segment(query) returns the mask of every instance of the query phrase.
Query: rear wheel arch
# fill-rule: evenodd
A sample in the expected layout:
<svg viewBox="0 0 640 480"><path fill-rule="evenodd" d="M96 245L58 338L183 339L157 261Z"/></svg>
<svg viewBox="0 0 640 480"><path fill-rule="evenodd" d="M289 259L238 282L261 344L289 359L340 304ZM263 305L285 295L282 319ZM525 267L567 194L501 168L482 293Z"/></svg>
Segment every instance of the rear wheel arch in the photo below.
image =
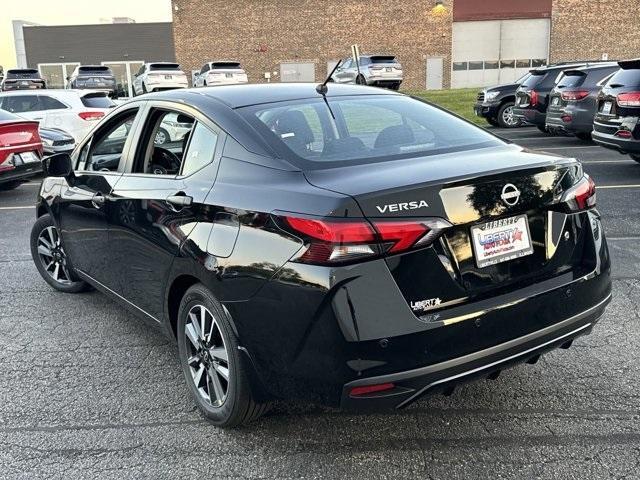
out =
<svg viewBox="0 0 640 480"><path fill-rule="evenodd" d="M44 204L41 204L37 206L36 218L39 218L48 213L49 213L48 209L47 208Z"/></svg>

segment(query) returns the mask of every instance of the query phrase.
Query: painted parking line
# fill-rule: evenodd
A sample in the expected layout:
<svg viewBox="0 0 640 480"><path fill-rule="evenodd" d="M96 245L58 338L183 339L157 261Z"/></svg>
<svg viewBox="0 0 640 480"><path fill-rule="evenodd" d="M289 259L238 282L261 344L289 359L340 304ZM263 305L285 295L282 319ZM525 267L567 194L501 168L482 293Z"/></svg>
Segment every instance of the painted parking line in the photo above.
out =
<svg viewBox="0 0 640 480"><path fill-rule="evenodd" d="M589 146L568 146L548 147L544 147L545 150L551 150L570 149L581 149L596 148L594 149L600 148L596 145L593 145Z"/></svg>
<svg viewBox="0 0 640 480"><path fill-rule="evenodd" d="M635 163L635 161L631 160L597 160L587 161L581 160L581 163L586 164L599 164L620 163Z"/></svg>
<svg viewBox="0 0 640 480"><path fill-rule="evenodd" d="M627 185L597 185L597 189L613 189L632 188L640 188L640 184L629 184Z"/></svg>
<svg viewBox="0 0 640 480"><path fill-rule="evenodd" d="M20 206L4 207L0 207L0 210L11 210L30 209L35 208L35 205L30 205L32 206Z"/></svg>

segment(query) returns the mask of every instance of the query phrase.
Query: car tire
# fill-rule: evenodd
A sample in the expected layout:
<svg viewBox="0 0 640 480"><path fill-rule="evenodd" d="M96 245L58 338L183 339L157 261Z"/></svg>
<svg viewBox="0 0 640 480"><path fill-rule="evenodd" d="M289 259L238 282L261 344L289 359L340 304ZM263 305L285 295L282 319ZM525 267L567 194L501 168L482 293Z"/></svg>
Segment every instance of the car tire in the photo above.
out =
<svg viewBox="0 0 640 480"><path fill-rule="evenodd" d="M592 139L592 137L591 132L577 132L575 135L577 138L583 141L591 141Z"/></svg>
<svg viewBox="0 0 640 480"><path fill-rule="evenodd" d="M537 128L543 133L548 134L550 133L546 126L547 125L536 125Z"/></svg>
<svg viewBox="0 0 640 480"><path fill-rule="evenodd" d="M635 161L639 163L640 163L640 154L630 154L630 157Z"/></svg>
<svg viewBox="0 0 640 480"><path fill-rule="evenodd" d="M513 112L514 102L506 102L501 105L496 118L498 125L502 128L515 128L520 126L521 122L513 116Z"/></svg>
<svg viewBox="0 0 640 480"><path fill-rule="evenodd" d="M159 145L163 145L171 141L170 135L168 131L167 132L164 128L160 128L156 134L155 138L154 139L154 145L159 146Z"/></svg>
<svg viewBox="0 0 640 480"><path fill-rule="evenodd" d="M359 85L366 85L366 80L364 76L362 75L358 75L356 78L356 79L355 83Z"/></svg>
<svg viewBox="0 0 640 480"><path fill-rule="evenodd" d="M13 182L8 182L0 184L0 191L7 191L12 190L16 188L21 185L22 182L18 181L11 181Z"/></svg>
<svg viewBox="0 0 640 480"><path fill-rule="evenodd" d="M77 278L61 243L59 233L50 215L46 214L37 219L31 230L30 241L30 246L32 257L38 271L44 280L53 288L64 293L77 293L89 289L89 284Z"/></svg>
<svg viewBox="0 0 640 480"><path fill-rule="evenodd" d="M499 127L499 123L497 119L489 117L486 117L486 121L491 125L495 127Z"/></svg>
<svg viewBox="0 0 640 480"><path fill-rule="evenodd" d="M225 311L218 301L204 285L196 284L188 289L181 301L179 309L177 331L180 362L188 387L203 417L218 427L229 428L248 423L260 417L267 409L270 404L256 402L251 389L249 367L248 362L239 349L238 340Z"/></svg>

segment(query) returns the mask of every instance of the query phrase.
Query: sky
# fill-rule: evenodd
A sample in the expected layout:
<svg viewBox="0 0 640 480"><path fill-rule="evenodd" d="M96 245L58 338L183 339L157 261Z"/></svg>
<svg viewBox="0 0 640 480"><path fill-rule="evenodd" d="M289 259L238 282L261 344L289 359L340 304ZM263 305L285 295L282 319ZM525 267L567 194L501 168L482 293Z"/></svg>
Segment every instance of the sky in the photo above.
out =
<svg viewBox="0 0 640 480"><path fill-rule="evenodd" d="M98 1L76 0L2 0L0 20L0 64L6 69L14 67L16 63L12 25L12 20L23 20L46 25L58 25L111 23L111 17L129 17L140 23L145 22L172 21L171 0L118 0Z"/></svg>

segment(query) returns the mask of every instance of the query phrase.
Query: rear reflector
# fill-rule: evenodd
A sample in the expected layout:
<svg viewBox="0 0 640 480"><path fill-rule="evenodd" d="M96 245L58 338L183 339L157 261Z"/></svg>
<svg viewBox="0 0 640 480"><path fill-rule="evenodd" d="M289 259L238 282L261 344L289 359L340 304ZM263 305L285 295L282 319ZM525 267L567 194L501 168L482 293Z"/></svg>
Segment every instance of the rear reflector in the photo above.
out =
<svg viewBox="0 0 640 480"><path fill-rule="evenodd" d="M301 237L306 246L294 261L316 264L330 264L353 261L365 258L397 253L414 248L425 247L431 244L443 230L451 226L447 221L438 218L424 219L396 220L373 219L371 222L365 219L349 220L291 217L279 217L281 225L295 235Z"/></svg>
<svg viewBox="0 0 640 480"><path fill-rule="evenodd" d="M628 92L626 93L622 93L617 95L617 105L625 107L640 107L640 92Z"/></svg>
<svg viewBox="0 0 640 480"><path fill-rule="evenodd" d="M535 90L531 90L529 94L530 98L530 104L531 106L535 106L537 105L539 100L539 96L537 92Z"/></svg>
<svg viewBox="0 0 640 480"><path fill-rule="evenodd" d="M566 115L566 114L561 116L561 120L565 123L570 123L572 120L572 116L570 115Z"/></svg>
<svg viewBox="0 0 640 480"><path fill-rule="evenodd" d="M568 90L570 91L565 91L561 93L561 98L566 101L577 101L581 100L585 98L589 95L589 91L585 90Z"/></svg>
<svg viewBox="0 0 640 480"><path fill-rule="evenodd" d="M356 387L352 388L350 392L350 396L360 396L378 392L390 390L396 387L393 383L385 383L383 384L372 385Z"/></svg>
<svg viewBox="0 0 640 480"><path fill-rule="evenodd" d="M93 111L86 111L84 112L80 112L79 111L78 116L84 120L89 121L94 121L99 120L105 116L105 112Z"/></svg>

